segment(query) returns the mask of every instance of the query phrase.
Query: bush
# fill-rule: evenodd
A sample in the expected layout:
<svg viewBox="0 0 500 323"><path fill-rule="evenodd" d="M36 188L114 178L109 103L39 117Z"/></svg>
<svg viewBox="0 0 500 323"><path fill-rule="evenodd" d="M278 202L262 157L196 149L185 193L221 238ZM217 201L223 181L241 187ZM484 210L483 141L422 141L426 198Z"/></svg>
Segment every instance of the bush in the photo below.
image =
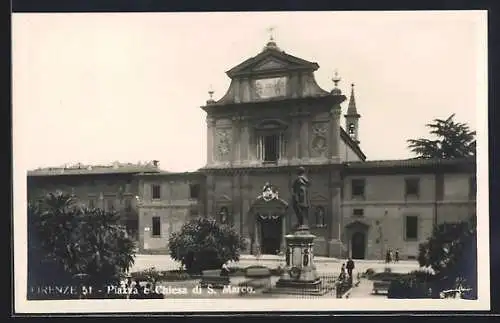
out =
<svg viewBox="0 0 500 323"><path fill-rule="evenodd" d="M176 260L181 262L189 273L201 273L201 270L220 269L222 265L228 261L238 261L240 256L240 251L244 249L244 241L232 226L218 224L213 218L203 217L198 217L184 224L180 231L173 233L169 239L169 252L171 257Z"/></svg>
<svg viewBox="0 0 500 323"><path fill-rule="evenodd" d="M444 223L436 227L428 241L420 245L418 259L420 266L432 268L436 276L436 280L435 284L440 286L441 289L454 289L458 287L458 281L463 287L472 289L471 298L477 299L477 237L475 217L471 217L469 220L457 223Z"/></svg>
<svg viewBox="0 0 500 323"><path fill-rule="evenodd" d="M152 284L156 284L158 282L175 281L179 281L188 280L193 278L190 274L183 270L178 270L158 271L153 267L152 267L145 270L131 273L130 278L135 281L137 280L140 281L146 281Z"/></svg>
<svg viewBox="0 0 500 323"><path fill-rule="evenodd" d="M28 208L28 286L84 284L93 286L97 289L106 285L118 283L134 262L134 241L128 237L125 227L119 224L119 219L115 213L105 212L99 209L92 209L80 207L73 196L59 192L49 194L43 199L37 202L29 201Z"/></svg>
<svg viewBox="0 0 500 323"><path fill-rule="evenodd" d="M436 283L436 277L428 271L417 270L401 276L399 279L392 280L388 292L388 298L397 298L401 299L416 298L434 298L438 297L439 287Z"/></svg>

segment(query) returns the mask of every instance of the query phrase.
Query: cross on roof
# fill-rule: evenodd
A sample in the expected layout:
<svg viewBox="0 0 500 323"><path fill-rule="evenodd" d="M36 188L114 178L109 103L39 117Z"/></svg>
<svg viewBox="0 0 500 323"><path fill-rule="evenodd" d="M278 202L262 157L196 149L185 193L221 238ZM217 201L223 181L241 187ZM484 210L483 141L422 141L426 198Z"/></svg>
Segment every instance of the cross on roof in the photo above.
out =
<svg viewBox="0 0 500 323"><path fill-rule="evenodd" d="M277 27L272 26L267 28L267 32L269 32L270 36L270 40L272 41L274 40L273 33L276 28Z"/></svg>

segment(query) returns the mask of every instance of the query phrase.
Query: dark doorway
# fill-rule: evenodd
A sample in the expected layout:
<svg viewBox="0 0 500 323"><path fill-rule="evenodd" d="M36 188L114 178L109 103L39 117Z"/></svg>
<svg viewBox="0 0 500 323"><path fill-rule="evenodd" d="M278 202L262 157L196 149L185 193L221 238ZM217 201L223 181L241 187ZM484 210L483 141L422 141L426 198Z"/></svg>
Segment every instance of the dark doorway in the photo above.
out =
<svg viewBox="0 0 500 323"><path fill-rule="evenodd" d="M261 254L278 254L280 251L282 236L282 227L281 218L274 219L270 217L265 219L260 219L261 235Z"/></svg>
<svg viewBox="0 0 500 323"><path fill-rule="evenodd" d="M355 259L364 259L365 257L365 234L361 232L355 232L352 236L351 244L352 258Z"/></svg>

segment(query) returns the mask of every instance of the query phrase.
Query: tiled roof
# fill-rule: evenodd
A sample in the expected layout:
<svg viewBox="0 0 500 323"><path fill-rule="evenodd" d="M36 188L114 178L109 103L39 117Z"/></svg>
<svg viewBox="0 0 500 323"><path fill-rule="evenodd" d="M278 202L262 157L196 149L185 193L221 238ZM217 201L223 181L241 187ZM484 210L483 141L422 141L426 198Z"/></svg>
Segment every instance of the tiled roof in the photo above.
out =
<svg viewBox="0 0 500 323"><path fill-rule="evenodd" d="M50 167L37 169L28 171L28 176L51 176L74 175L110 174L145 173L157 173L162 171L151 164L142 165L129 163L118 163L113 165L79 165L68 167Z"/></svg>
<svg viewBox="0 0 500 323"><path fill-rule="evenodd" d="M142 172L135 175L138 176L166 176L164 175L172 176L187 175L185 176L192 175L196 175L203 174L198 170L194 170L196 171L177 172L162 171L156 172Z"/></svg>
<svg viewBox="0 0 500 323"><path fill-rule="evenodd" d="M443 159L419 159L415 158L411 159L389 160L371 160L360 162L347 162L343 164L350 169L377 168L401 167L405 168L432 167L439 166L456 165L475 164L476 158L474 157L465 157L467 158Z"/></svg>

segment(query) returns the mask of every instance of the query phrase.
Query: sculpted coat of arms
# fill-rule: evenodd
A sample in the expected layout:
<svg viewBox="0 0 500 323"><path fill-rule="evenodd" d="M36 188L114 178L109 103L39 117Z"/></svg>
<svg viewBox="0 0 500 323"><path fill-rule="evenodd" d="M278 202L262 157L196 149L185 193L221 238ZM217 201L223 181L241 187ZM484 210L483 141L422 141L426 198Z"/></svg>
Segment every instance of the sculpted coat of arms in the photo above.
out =
<svg viewBox="0 0 500 323"><path fill-rule="evenodd" d="M277 199L279 198L278 193L278 192L271 184L267 182L264 186L261 195L258 197L261 198L265 201L268 202L272 200Z"/></svg>
<svg viewBox="0 0 500 323"><path fill-rule="evenodd" d="M312 146L314 150L321 154L325 152L327 148L327 139L326 141L327 134L327 130L328 130L325 124L316 124L313 128L313 132L314 136L312 142Z"/></svg>

